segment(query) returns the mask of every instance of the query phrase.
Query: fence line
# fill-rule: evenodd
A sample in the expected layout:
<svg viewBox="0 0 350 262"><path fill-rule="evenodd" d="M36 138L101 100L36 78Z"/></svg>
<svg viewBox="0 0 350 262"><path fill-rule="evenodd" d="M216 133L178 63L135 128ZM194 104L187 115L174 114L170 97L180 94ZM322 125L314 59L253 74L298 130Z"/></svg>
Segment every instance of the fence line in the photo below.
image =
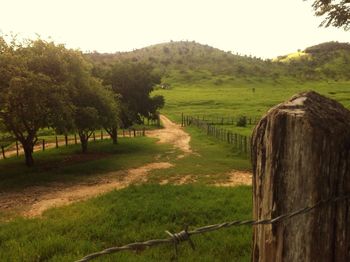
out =
<svg viewBox="0 0 350 262"><path fill-rule="evenodd" d="M58 148L61 146L67 146L73 144L79 144L80 142L79 136L76 134L72 134L70 135L55 135L54 140L50 141L43 139L38 139L34 147L34 152L40 151L44 151L49 148ZM19 157L19 156L24 154L23 148L19 142L15 141L10 147L5 148L5 146L1 146L1 150L0 159L5 159L8 157L15 156ZM118 136L128 137L132 137L145 136L146 132L145 128L141 129L126 129L118 130ZM102 129L98 136L94 131L92 135L89 139L89 141L103 140L107 138L110 139L110 135L108 133L104 133ZM126 134L125 130L129 131Z"/></svg>
<svg viewBox="0 0 350 262"><path fill-rule="evenodd" d="M188 231L188 226L182 231L178 233L171 233L168 231L165 232L171 237L164 239L155 239L142 242L137 242L118 247L113 247L88 255L81 259L75 262L86 262L101 256L118 252L127 250L142 251L147 248L164 244L173 244L175 252L175 257L177 257L178 249L178 244L188 240L193 250L195 247L190 237L197 234L201 234L218 230L223 228L227 228L235 226L245 226L249 225L251 226L271 224L279 223L292 218L299 215L306 214L317 208L323 207L328 204L334 204L337 202L344 201L350 199L350 195L346 195L340 196L318 201L317 203L311 206L307 206L291 212L270 219L254 220L238 220L211 225L205 226L195 229L192 231Z"/></svg>
<svg viewBox="0 0 350 262"><path fill-rule="evenodd" d="M217 117L211 116L206 116L202 115L204 116L192 116L192 118L198 119L198 120L206 122L209 124L214 125L237 125L237 124L240 120L242 116L233 117L229 117L225 116L226 117L216 116ZM247 124L252 125L256 125L259 121L260 118L256 117L252 117L244 116L246 118Z"/></svg>
<svg viewBox="0 0 350 262"><path fill-rule="evenodd" d="M209 136L211 136L217 139L232 145L235 150L244 155L249 156L250 148L250 137L239 134L226 129L221 127L217 127L216 125L211 122L207 122L207 120L200 119L199 117L187 116L182 115L182 126L189 126L193 125L199 128L205 132Z"/></svg>

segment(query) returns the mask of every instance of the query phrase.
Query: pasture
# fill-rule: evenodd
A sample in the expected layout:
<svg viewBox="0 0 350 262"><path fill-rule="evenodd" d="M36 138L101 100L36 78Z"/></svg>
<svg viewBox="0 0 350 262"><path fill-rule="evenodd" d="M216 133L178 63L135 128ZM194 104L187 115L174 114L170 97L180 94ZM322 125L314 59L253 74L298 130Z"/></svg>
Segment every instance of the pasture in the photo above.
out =
<svg viewBox="0 0 350 262"><path fill-rule="evenodd" d="M23 217L33 203L25 201L24 193L23 204L14 209L2 209L0 214L0 261L74 261L89 253L113 246L123 245L132 242L165 237L164 231L179 232L187 225L193 228L213 223L251 218L252 201L251 194L251 186L222 187L222 185L232 186L232 171L246 173L252 169L249 160L233 150L231 146L207 135L197 128L189 126L184 129L191 136L190 145L192 153L183 155L180 149L174 147L170 144L159 144L156 139L147 137L121 138L118 145L113 145L109 139L89 143L89 154L82 156L79 145L48 149L43 152L35 152L36 165L29 170L24 166L22 156L9 158L0 162L0 188L4 193L23 192L28 188L45 187L55 193L65 187L90 186L114 179L123 182L131 174L119 172L125 170L137 170L153 163L167 163L164 168L151 168L143 173L144 177L135 177L122 185L119 189L87 200L83 198L74 200L71 205L44 210L40 216ZM236 80L225 78L220 85L213 84L212 80L184 83L180 81L172 83L170 90L157 90L153 93L164 95L166 99L166 105L162 113L178 123L181 123L181 113L195 116L218 117L229 117L239 115L260 117L272 106L281 102L295 93L312 89L343 102L346 107L350 107L350 102L347 97L348 82L319 82L299 83L286 79L282 82ZM249 261L251 250L251 227L238 227L193 237L196 248L193 252L186 243L179 246L179 261ZM169 261L175 255L172 246L164 246L143 251L142 255L128 252L106 256L95 261ZM250 135L253 125L245 127L230 126L223 126L244 135Z"/></svg>
<svg viewBox="0 0 350 262"><path fill-rule="evenodd" d="M181 113L190 116L213 119L224 117L231 117L244 116L260 118L272 107L288 99L293 95L300 92L313 90L341 102L345 107L350 108L349 90L350 82L346 81L317 81L302 82L288 78L280 78L276 80L265 78L258 78L250 77L249 79L241 78L235 78L227 76L213 76L206 72L192 72L194 80L187 82L182 78L180 74L175 74L162 80L170 84L171 88L166 90L158 89L153 93L165 96L166 103L162 112L176 122L181 123ZM245 128L233 126L225 126L227 129L243 135L250 135L254 126L250 125Z"/></svg>

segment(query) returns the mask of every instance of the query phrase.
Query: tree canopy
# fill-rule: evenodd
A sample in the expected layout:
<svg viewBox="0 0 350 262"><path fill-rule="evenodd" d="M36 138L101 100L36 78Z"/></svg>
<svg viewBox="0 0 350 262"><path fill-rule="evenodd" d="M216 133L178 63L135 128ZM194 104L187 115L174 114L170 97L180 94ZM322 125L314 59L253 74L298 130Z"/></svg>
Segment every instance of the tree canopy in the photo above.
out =
<svg viewBox="0 0 350 262"><path fill-rule="evenodd" d="M140 122L140 116L151 118L156 111L164 105L164 99L159 97L155 99L150 97L150 93L152 92L155 85L160 83L160 75L153 71L153 67L148 64L136 62L125 61L115 63L110 72L105 79L105 83L111 86L112 89L115 93L120 94L120 101L121 105L120 110L120 119L123 127L128 127L136 122Z"/></svg>
<svg viewBox="0 0 350 262"><path fill-rule="evenodd" d="M61 133L72 131L78 131L82 144L82 151L86 152L88 139L91 134L91 130L102 127L108 122L117 122L117 105L114 94L104 88L100 82L91 75L92 66L87 62L80 51L65 48L63 45L59 45L39 39L19 42L14 39L9 44L0 36L0 123L3 129L11 134L22 144L25 154L27 166L31 166L34 162L32 155L34 146L37 140L37 133L40 129L50 127Z"/></svg>
<svg viewBox="0 0 350 262"><path fill-rule="evenodd" d="M346 30L350 30L350 0L317 0L313 2L313 7L317 16L324 16L325 18L321 24L321 26L330 27L328 26L341 27Z"/></svg>

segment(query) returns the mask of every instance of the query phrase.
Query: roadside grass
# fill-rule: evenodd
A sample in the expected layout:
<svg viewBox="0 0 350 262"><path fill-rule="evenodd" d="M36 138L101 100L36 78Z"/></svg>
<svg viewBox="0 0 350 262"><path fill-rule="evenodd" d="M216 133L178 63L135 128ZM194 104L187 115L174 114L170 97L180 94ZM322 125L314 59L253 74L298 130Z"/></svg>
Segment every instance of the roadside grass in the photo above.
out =
<svg viewBox="0 0 350 262"><path fill-rule="evenodd" d="M208 136L200 130L194 127L187 127L185 130L191 135L191 139L190 143L193 153L181 158L176 158L172 157L172 163L175 165L169 169L157 170L152 171L149 177L150 182L158 182L166 181L169 183L178 182L182 178L187 177L193 182L204 184L211 184L224 181L227 177L227 172L234 170L249 171L251 170L250 160L245 156L234 151L231 145L225 143Z"/></svg>
<svg viewBox="0 0 350 262"><path fill-rule="evenodd" d="M64 146L34 153L35 165L31 168L27 168L24 164L24 156L16 157L12 157L5 160L0 160L0 190L5 191L18 190L30 186L35 186L46 185L52 183L74 183L89 179L93 179L96 175L100 175L107 172L114 171L136 167L154 161L155 156L166 157L171 150L171 145L160 145L155 143L156 139L144 137L138 137L136 138L120 138L118 145L113 145L110 139L101 141L89 142L88 154L82 154L80 145L74 145Z"/></svg>
<svg viewBox="0 0 350 262"><path fill-rule="evenodd" d="M313 90L341 102L345 107L350 108L350 82L338 81L316 81L302 82L282 77L275 80L252 77L248 79L225 76L221 76L222 82L220 85L215 85L211 76L194 82L183 82L176 78L167 79L163 80L171 84L171 89L164 90L160 89L154 91L154 95L163 95L166 101L165 106L162 112L177 123L181 123L181 113L191 116L208 117L213 119L223 117L236 117L242 115L250 117L261 117L272 107L288 99L293 95L300 92ZM243 135L250 135L254 125L243 128L232 125L229 129Z"/></svg>
<svg viewBox="0 0 350 262"><path fill-rule="evenodd" d="M50 209L44 213L43 218L29 219L19 218L11 222L0 224L0 261L74 261L88 254L113 246L118 246L137 241L143 241L156 238L166 238L164 231L177 232L181 231L185 225L189 225L191 229L204 225L239 219L250 219L252 202L251 195L251 187L222 188L194 185L171 186L149 185L129 187L119 191L114 191L99 197L65 207ZM186 242L179 246L179 261L249 261L251 250L251 227L243 227L226 229L192 237L197 249L192 251ZM93 261L169 261L174 254L173 245L168 245L145 250L140 254L127 251L123 253L105 256Z"/></svg>

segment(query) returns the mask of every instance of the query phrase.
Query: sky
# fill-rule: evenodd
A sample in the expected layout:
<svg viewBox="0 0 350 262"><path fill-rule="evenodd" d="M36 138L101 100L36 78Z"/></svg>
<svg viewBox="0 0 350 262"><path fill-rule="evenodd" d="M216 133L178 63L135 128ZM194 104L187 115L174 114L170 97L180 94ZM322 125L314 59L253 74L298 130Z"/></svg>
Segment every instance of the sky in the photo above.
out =
<svg viewBox="0 0 350 262"><path fill-rule="evenodd" d="M128 51L163 42L187 40L209 45L226 51L265 58L272 58L294 52L298 49L304 49L309 46L328 41L350 42L350 33L338 28L321 28L317 27L323 19L314 16L312 6L313 0L200 0L0 0L0 33L7 34L13 33L25 38L35 38L37 34L42 38L47 39L51 38L57 43L64 43L66 47L88 51L109 52Z"/></svg>

